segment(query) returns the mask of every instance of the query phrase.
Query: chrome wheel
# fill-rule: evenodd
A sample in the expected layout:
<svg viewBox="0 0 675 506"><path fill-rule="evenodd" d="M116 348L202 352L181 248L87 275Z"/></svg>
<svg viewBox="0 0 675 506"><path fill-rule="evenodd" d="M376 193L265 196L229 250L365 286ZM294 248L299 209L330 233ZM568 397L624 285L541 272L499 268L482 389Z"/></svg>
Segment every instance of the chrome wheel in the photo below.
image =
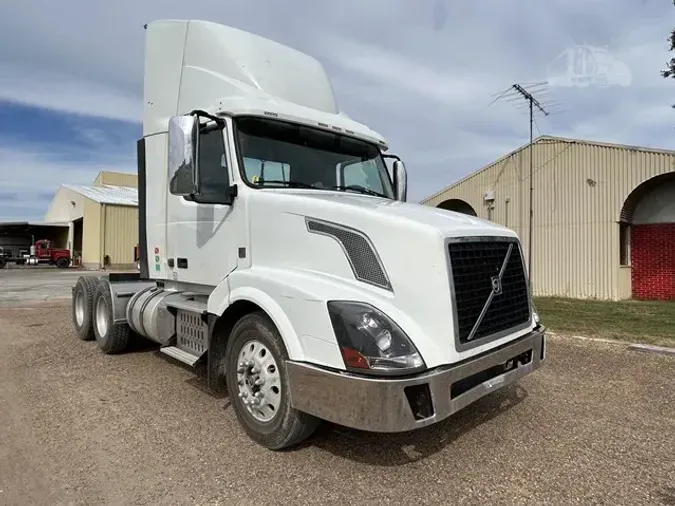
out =
<svg viewBox="0 0 675 506"><path fill-rule="evenodd" d="M84 294L81 288L80 290L77 291L75 301L75 316L77 325L81 327L84 323L85 314L84 303Z"/></svg>
<svg viewBox="0 0 675 506"><path fill-rule="evenodd" d="M96 303L95 319L95 323L98 335L102 337L106 336L108 328L108 310L106 301L103 297L99 297Z"/></svg>
<svg viewBox="0 0 675 506"><path fill-rule="evenodd" d="M239 352L237 373L238 395L249 412L257 421L266 422L271 421L279 410L281 403L281 383L278 366L270 350L260 342L255 340L246 342Z"/></svg>

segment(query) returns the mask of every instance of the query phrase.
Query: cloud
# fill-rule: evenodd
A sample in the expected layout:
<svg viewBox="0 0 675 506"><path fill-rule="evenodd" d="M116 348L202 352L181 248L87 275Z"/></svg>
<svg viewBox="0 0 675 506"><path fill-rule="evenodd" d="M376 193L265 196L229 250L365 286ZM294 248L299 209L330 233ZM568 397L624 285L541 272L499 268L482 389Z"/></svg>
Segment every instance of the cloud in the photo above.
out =
<svg viewBox="0 0 675 506"><path fill-rule="evenodd" d="M394 93L419 95L426 100L432 100L443 106L454 108L463 108L478 96L483 95L486 99L495 88L491 85L498 76L481 70L470 73L457 75L450 72L439 70L401 55L370 44L358 43L342 37L335 37L327 41L326 46L333 48L340 48L340 56L336 63L343 69L360 75L372 81L378 82L381 88L385 86L393 88Z"/></svg>
<svg viewBox="0 0 675 506"><path fill-rule="evenodd" d="M142 97L133 95L107 85L69 75L37 68L24 68L0 63L0 99L33 107L39 107L62 112L136 122L141 121Z"/></svg>
<svg viewBox="0 0 675 506"><path fill-rule="evenodd" d="M2 190L0 194L0 221L31 220L42 220L48 205L56 191L62 183L81 184L92 184L97 174L102 170L108 170L131 173L135 172L135 156L131 150L112 151L99 145L87 147L64 148L58 149L53 146L41 144L23 143L17 145L0 145L0 161L4 176Z"/></svg>
<svg viewBox="0 0 675 506"><path fill-rule="evenodd" d="M391 150L405 158L410 174L410 198L420 200L526 142L530 131L525 110L503 100L489 106L494 95L514 83L546 81L550 65L565 51L584 46L603 51L629 81L619 85L575 87L549 87L537 97L561 114L537 118L536 133L675 148L671 129L675 123L675 83L661 78L659 72L669 57L666 40L675 8L666 2L623 0L552 0L545 2L514 0L415 0L346 0L336 3L301 0L224 3L220 0L204 0L190 5L176 0L104 3L75 0L64 3L47 2L38 9L24 2L9 3L0 19L0 100L51 110L69 120L57 127L78 141L74 147L64 140L37 143L30 132L20 132L0 146L0 170L4 173L12 165L39 177L41 192L62 182L90 182L98 169L107 167L134 170L134 137L121 124L138 125L141 115L143 81L143 24L158 18L199 18L225 23L266 36L311 54L325 63L341 108L350 116L370 126L389 138ZM10 182L28 192L31 188L25 176L12 170ZM92 127L91 117L118 120L117 124ZM16 119L19 132L28 119ZM4 210L14 201L0 198ZM40 199L36 192L32 198L38 210Z"/></svg>
<svg viewBox="0 0 675 506"><path fill-rule="evenodd" d="M0 217L16 219L42 219L47 206L61 183L91 184L100 170L115 170L125 172L136 172L135 141L141 134L140 124L73 114L65 114L49 109L0 102L0 113L3 119L0 123L0 174L2 178L0 201Z"/></svg>

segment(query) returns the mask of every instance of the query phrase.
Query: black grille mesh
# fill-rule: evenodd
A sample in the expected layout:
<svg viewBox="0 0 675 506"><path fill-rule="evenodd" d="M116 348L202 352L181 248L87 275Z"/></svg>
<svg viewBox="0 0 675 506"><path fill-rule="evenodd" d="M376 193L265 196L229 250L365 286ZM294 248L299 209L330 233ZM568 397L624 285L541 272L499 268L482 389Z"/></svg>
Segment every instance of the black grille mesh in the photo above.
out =
<svg viewBox="0 0 675 506"><path fill-rule="evenodd" d="M307 225L310 232L319 233L331 237L337 241L343 246L351 265L353 271L356 278L362 281L388 289L391 289L389 281L374 251L366 237L354 231L319 221L313 220L307 220Z"/></svg>
<svg viewBox="0 0 675 506"><path fill-rule="evenodd" d="M498 275L511 244L513 248L502 279L502 292L494 297L480 325L471 340L472 341L525 324L530 320L527 282L518 242L514 241L496 240L498 241L477 241L450 243L448 247L451 262L459 337L460 343L467 343L473 328L483 309L492 291L492 278Z"/></svg>

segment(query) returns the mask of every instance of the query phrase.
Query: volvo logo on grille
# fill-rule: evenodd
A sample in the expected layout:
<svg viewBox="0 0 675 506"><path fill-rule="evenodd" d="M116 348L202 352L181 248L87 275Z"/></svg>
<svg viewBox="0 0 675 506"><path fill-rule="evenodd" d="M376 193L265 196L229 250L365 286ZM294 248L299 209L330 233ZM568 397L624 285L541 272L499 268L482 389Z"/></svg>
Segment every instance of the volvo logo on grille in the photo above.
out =
<svg viewBox="0 0 675 506"><path fill-rule="evenodd" d="M502 285L501 280L499 276L493 276L491 279L492 290L495 295L500 295L502 292Z"/></svg>

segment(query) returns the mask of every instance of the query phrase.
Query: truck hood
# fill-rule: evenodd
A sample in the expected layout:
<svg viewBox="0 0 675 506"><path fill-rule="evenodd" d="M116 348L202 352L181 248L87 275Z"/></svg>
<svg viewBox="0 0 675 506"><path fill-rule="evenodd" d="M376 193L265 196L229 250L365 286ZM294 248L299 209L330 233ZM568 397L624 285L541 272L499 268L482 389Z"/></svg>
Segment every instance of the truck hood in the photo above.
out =
<svg viewBox="0 0 675 506"><path fill-rule="evenodd" d="M413 225L432 228L439 232L445 237L492 235L516 237L515 233L510 229L481 218L419 204L396 201L373 196L350 193L339 193L332 191L302 190L285 190L276 192L280 196L285 194L300 205L306 204L309 209L323 208L328 209L342 208L343 212L348 210L374 215L373 218L386 216L390 220L399 221L403 225Z"/></svg>
<svg viewBox="0 0 675 506"><path fill-rule="evenodd" d="M317 304L324 308L327 300L356 300L372 304L393 319L413 340L428 366L457 362L514 338L512 334L461 352L455 348L454 339L453 293L450 283L451 274L446 243L449 238L487 236L518 237L512 230L479 218L421 205L356 194L309 190L278 190L266 189L249 192L250 241L254 267L273 269L275 279L283 280L282 296L284 300L295 300L299 306ZM334 340L332 328L326 327L322 330L301 331L326 343ZM311 310L299 310L299 320L306 321ZM354 240L354 234L362 236L366 241ZM373 264L373 255L379 262L379 268Z"/></svg>

